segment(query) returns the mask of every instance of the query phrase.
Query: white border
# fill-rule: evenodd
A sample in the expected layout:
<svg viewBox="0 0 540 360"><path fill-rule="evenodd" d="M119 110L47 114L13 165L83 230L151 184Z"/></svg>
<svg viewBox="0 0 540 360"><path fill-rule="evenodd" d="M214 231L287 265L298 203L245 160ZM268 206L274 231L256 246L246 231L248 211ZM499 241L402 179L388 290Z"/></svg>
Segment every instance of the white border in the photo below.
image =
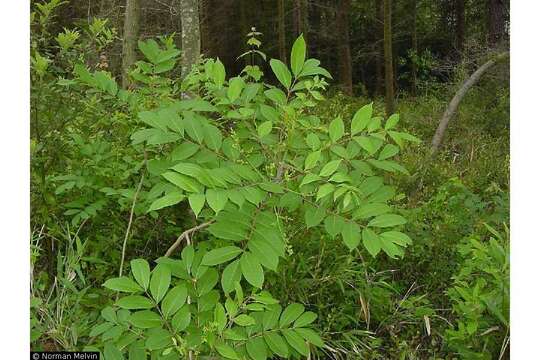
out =
<svg viewBox="0 0 540 360"><path fill-rule="evenodd" d="M0 216L2 227L1 247L2 251L0 292L2 303L2 321L0 325L0 341L2 345L0 352L0 359L20 359L29 357L29 241L30 232L29 227L29 83L29 1L2 1L2 9L0 13L1 65L0 97L1 101L1 128L0 135L1 153L0 161L1 195Z"/></svg>
<svg viewBox="0 0 540 360"><path fill-rule="evenodd" d="M540 4L536 1L522 1L514 0L511 4L511 354L513 359L540 359L539 337L538 332L540 321L540 289L539 285L540 243L540 199L539 195L540 164L539 157L540 131L539 86L540 50L538 45Z"/></svg>
<svg viewBox="0 0 540 360"><path fill-rule="evenodd" d="M523 1L513 0L511 7L511 150L511 227L512 231L511 270L511 321L512 327L511 352L514 359L527 359L540 358L540 349L537 345L540 320L540 289L538 280L540 259L540 223L539 172L540 166L538 146L540 142L539 76L540 54L538 45L540 4L535 1ZM29 348L29 204L29 1L3 1L0 16L0 32L2 40L0 95L2 107L1 168L2 190L0 216L2 228L1 294L3 315L0 327L1 358L27 358Z"/></svg>

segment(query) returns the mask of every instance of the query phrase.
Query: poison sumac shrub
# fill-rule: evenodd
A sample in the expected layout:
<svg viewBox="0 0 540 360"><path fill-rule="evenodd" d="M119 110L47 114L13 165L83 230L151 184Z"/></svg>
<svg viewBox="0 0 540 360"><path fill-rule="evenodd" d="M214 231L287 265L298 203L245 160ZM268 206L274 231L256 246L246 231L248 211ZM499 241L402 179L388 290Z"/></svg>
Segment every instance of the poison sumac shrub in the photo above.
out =
<svg viewBox="0 0 540 360"><path fill-rule="evenodd" d="M381 117L373 116L371 104L358 109L348 126L339 115L329 122L309 112L319 99L330 75L316 59L307 59L304 39L300 36L293 44L290 68L279 60L271 59L269 64L280 85L273 86L260 81L261 70L253 64L239 76L227 80L224 66L219 60L205 59L179 84L164 75L174 68L179 53L171 42L160 45L152 39L138 44L146 60L137 63L130 75L139 83L135 90L119 90L114 80L103 72L92 73L83 66L75 66L75 82L117 97L138 123L131 137L133 147L146 155L148 175L140 201L155 218L160 210L186 201L198 223L183 239L189 243L196 232L207 234L209 240L183 247L181 258L161 257L152 271L147 261L140 259L131 261L132 278L123 276L106 281L104 287L127 294L101 312L106 322L96 326L91 335L97 337L97 347L104 350L105 357L115 359L127 353L134 359L148 351L161 358L178 358L179 354L218 354L229 359L249 358L263 359L274 355L297 358L310 355L310 345L323 346L322 340L310 326L317 316L299 304L290 304L283 309L264 287L271 289L271 284L265 284L265 271L277 271L280 259L286 257L290 228L301 223L307 228L320 226L333 238L339 237L350 251L362 245L373 257L382 251L392 258L403 256L403 250L412 240L398 229L407 221L395 213L392 203L396 190L383 182L385 173L408 172L392 159L408 141L418 141L414 136L395 130L400 116L393 115L385 121ZM174 247L166 255L173 255Z"/></svg>

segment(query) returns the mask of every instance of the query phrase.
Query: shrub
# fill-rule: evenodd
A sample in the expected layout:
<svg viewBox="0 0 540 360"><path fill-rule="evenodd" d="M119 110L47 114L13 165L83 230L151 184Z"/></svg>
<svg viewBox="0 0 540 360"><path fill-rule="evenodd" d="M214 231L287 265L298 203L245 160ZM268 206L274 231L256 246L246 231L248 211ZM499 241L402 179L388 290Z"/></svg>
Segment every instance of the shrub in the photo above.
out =
<svg viewBox="0 0 540 360"><path fill-rule="evenodd" d="M113 79L100 72L92 73L80 66L75 66L76 82L116 97L127 106L140 128L131 135L132 144L139 153L145 153L148 175L139 199L153 217L158 217L157 212L187 201L196 225L185 232L166 254L171 255L182 240L190 243L197 232L206 232L211 240L188 247L197 261L197 273L189 272L188 260L161 259L151 278L164 278L163 290L151 290L145 301L141 297L117 301L117 308L132 299L164 311L164 302L157 306L169 287L169 272L181 279L170 292L177 293L180 286L194 303L185 308L196 320L183 330L162 327L164 318L154 311L133 312L108 308L104 313L110 325L100 325L98 332L110 326L124 326L100 338L107 355L116 356L142 336L146 349L167 355L176 352L217 353L233 359L246 353L256 359L268 350L276 354L275 344L259 341L265 313L273 311L270 305L257 300L261 297L272 298L263 290L266 270L277 271L280 259L286 256L292 229L302 221L305 228L322 227L331 238L340 237L347 248L353 251L360 243L374 257L381 251L393 258L401 257L411 238L398 230L407 221L393 210L394 187L384 184L384 173L408 172L392 159L408 141L418 141L414 136L395 130L400 117L394 114L384 122L381 117L373 116L371 103L358 110L347 128L339 115L328 122L308 112L322 96L328 74L315 59L305 59L305 42L301 36L293 45L290 67L275 59L270 60L270 65L281 86L275 87L258 81L252 64L249 71L227 81L224 67L219 60L208 59L194 69L179 87L163 74L174 68L178 52L170 43L164 48L152 40L138 43L146 59L138 62L131 75L140 83L135 91L118 90ZM304 341L320 347L323 342L311 330L281 329L289 354L309 354ZM122 277L105 282L110 289L140 292L141 285ZM122 336L125 330L139 327L139 316L156 320L151 324L155 329ZM302 313L303 305L288 305L280 320L292 309L294 321ZM252 312L222 311L235 301ZM204 280L205 291L202 295L193 284ZM184 347L179 345L184 338L198 338ZM115 317L122 316L123 324L112 325ZM221 277L221 291L212 290ZM234 322L237 315L247 321ZM245 334L236 336L225 330Z"/></svg>

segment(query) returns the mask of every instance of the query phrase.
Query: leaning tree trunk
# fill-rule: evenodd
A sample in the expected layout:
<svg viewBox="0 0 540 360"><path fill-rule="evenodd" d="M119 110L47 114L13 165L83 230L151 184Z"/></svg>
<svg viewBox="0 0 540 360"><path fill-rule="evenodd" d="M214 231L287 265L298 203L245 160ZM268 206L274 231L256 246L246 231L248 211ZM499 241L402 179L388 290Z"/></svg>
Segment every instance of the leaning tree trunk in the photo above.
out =
<svg viewBox="0 0 540 360"><path fill-rule="evenodd" d="M352 65L349 36L349 17L351 4L351 0L341 0L338 2L337 15L337 31L339 39L338 45L339 65L339 79L340 85L344 93L350 96L353 94L352 83Z"/></svg>
<svg viewBox="0 0 540 360"><path fill-rule="evenodd" d="M122 67L122 86L125 90L130 84L128 73L130 68L136 61L136 51L140 25L140 0L127 0L126 3L123 40Z"/></svg>
<svg viewBox="0 0 540 360"><path fill-rule="evenodd" d="M449 123L463 98L469 89L476 84L484 73L495 64L509 57L509 52L505 52L500 54L499 54L484 64L473 73L470 78L466 80L454 96L440 121L439 125L432 140L431 153L433 155L437 152L441 144L445 132Z"/></svg>
<svg viewBox="0 0 540 360"><path fill-rule="evenodd" d="M183 79L191 70L194 65L198 62L200 55L200 30L199 17L198 0L181 0L180 5L182 49L181 75Z"/></svg>
<svg viewBox="0 0 540 360"><path fill-rule="evenodd" d="M392 45L392 27L391 20L392 16L391 12L392 8L392 0L384 0L384 46L385 68L385 105L386 115L389 116L394 113L394 79Z"/></svg>

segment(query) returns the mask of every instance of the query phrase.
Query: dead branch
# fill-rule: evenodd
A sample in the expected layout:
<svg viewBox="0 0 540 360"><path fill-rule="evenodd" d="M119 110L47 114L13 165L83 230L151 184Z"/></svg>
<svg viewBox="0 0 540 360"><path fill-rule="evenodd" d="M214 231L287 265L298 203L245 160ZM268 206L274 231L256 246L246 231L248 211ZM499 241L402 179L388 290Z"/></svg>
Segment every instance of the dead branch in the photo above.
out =
<svg viewBox="0 0 540 360"><path fill-rule="evenodd" d="M197 231L207 227L213 223L213 220L212 220L205 223L200 224L194 227L184 231L170 247L167 251L164 256L166 257L170 257L170 256L178 247L182 242L185 239L189 239L189 236Z"/></svg>

